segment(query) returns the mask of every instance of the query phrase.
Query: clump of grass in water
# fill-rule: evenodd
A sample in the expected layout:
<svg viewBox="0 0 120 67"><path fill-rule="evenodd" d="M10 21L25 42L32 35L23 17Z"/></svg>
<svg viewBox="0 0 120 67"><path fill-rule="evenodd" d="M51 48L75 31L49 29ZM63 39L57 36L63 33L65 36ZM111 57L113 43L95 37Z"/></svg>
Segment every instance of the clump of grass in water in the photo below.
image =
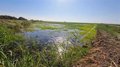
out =
<svg viewBox="0 0 120 67"><path fill-rule="evenodd" d="M40 28L43 30L47 30L48 29L53 30L58 29L58 28L51 26L41 26Z"/></svg>
<svg viewBox="0 0 120 67"><path fill-rule="evenodd" d="M42 30L54 30L59 29L57 27L47 24L43 23L39 24L41 23L37 24L39 23L35 23L35 25L34 23L32 27L39 28Z"/></svg>

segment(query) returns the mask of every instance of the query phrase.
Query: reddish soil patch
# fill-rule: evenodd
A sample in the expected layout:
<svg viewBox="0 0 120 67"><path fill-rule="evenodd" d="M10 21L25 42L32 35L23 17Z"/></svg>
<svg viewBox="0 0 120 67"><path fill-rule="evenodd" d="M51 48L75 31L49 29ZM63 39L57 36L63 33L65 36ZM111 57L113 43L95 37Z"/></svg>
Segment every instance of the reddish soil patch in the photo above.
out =
<svg viewBox="0 0 120 67"><path fill-rule="evenodd" d="M88 55L78 61L74 64L73 63L73 67L120 67L120 41L119 37L117 37L113 36L106 32L101 30L100 29L97 33L96 39L92 44L93 48L91 48L88 54L86 54Z"/></svg>

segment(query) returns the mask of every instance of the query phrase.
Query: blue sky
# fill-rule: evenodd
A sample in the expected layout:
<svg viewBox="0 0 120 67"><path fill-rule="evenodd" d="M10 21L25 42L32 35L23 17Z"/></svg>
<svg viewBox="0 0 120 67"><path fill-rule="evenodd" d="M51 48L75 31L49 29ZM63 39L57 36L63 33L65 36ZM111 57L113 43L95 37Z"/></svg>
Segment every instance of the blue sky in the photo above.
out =
<svg viewBox="0 0 120 67"><path fill-rule="evenodd" d="M5 15L5 14L19 17L20 16L27 17L25 18L32 19L32 18L35 19L47 20L62 21L70 21L87 22L93 22L110 23L120 23L120 0L0 0L0 13L1 15Z"/></svg>

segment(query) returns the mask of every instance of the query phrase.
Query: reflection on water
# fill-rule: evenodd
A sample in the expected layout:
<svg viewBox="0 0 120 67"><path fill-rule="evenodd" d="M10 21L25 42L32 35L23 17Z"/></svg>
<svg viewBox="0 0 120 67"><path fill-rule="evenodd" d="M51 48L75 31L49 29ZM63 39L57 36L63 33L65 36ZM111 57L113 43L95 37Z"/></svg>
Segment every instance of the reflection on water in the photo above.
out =
<svg viewBox="0 0 120 67"><path fill-rule="evenodd" d="M68 36L69 38L69 33L65 31L61 31L47 30L35 30L37 31L29 32L24 32L25 38L28 40L34 40L40 43L44 43L45 44L53 42L56 44L59 43L64 43L62 42L67 41Z"/></svg>
<svg viewBox="0 0 120 67"><path fill-rule="evenodd" d="M43 46L39 48L41 48L47 45L56 45L56 46L58 50L58 52L61 56L62 52L63 52L68 48L66 47L77 44L78 45L79 40L77 40L76 35L79 39L81 37L78 35L80 31L81 30L74 29L70 29L62 30L64 29L56 30L49 30L51 29L47 30L42 30L39 28L34 28L34 31L30 32L28 31L23 33L25 37L28 44L31 44L34 40L36 44L41 46L41 45ZM59 25L55 25L55 24L52 26L56 26L61 27Z"/></svg>
<svg viewBox="0 0 120 67"><path fill-rule="evenodd" d="M52 43L57 44L63 44L61 43L68 44L75 44L77 42L78 43L80 39L76 40L78 39L74 37L76 37L80 38L81 37L79 33L77 32L80 30L74 30L76 29L72 30L67 29L69 30L40 30L39 28L35 28L35 30L31 32L25 32L23 33L25 37L28 42L34 41L38 44L54 44Z"/></svg>

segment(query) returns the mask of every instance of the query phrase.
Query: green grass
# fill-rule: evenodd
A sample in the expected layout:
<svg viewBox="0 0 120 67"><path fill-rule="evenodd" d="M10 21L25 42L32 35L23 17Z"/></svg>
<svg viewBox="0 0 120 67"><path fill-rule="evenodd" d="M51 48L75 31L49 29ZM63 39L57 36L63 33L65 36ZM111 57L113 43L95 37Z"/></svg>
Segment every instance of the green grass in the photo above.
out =
<svg viewBox="0 0 120 67"><path fill-rule="evenodd" d="M120 25L116 25L108 24L99 24L97 27L98 30L103 30L109 33L114 36L119 35L120 35Z"/></svg>
<svg viewBox="0 0 120 67"><path fill-rule="evenodd" d="M33 25L32 23L28 29L28 31L31 30L35 31L34 30L34 28L37 28L41 30L54 30L59 29L57 27L46 24L40 23L33 23Z"/></svg>
<svg viewBox="0 0 120 67"><path fill-rule="evenodd" d="M63 55L63 60L62 58L63 62L62 60L63 64L63 66L61 67L72 67L72 64L76 61L80 59L86 55L88 53L89 49L90 48L85 48L78 45L77 46L73 46L68 49Z"/></svg>
<svg viewBox="0 0 120 67"><path fill-rule="evenodd" d="M5 26L0 24L0 45L4 45L5 43L5 45L20 39L21 37L16 35L13 30L9 29Z"/></svg>
<svg viewBox="0 0 120 67"><path fill-rule="evenodd" d="M93 39L95 39L95 38L97 31L96 30L97 24L76 24L78 25L74 24L72 25L68 25L67 28L74 29L76 29L80 31L76 31L71 33L73 36L74 37L76 38L74 39L79 39L79 40L81 43L90 44ZM69 28L69 26L70 26L70 27Z"/></svg>
<svg viewBox="0 0 120 67"><path fill-rule="evenodd" d="M19 51L23 52L21 54L23 55L20 57L15 59L15 60L9 57L12 57L10 56L8 57L5 53L4 54L2 50L0 54L1 58L2 56L2 60L1 60L3 65L6 67L29 67L27 66L32 67L59 67L57 66L64 67L71 67L74 61L75 61L83 57L84 56L85 56L89 49L88 48L84 48L79 46L71 47L61 55L59 55L59 53L57 51L56 47L52 46L53 47L49 46L51 47L43 47L45 48L41 50L43 51L38 51L37 49L35 50L26 48L24 47L26 46L22 47L19 48ZM14 57L14 56L15 55L11 56ZM21 48L21 50L20 49Z"/></svg>
<svg viewBox="0 0 120 67"><path fill-rule="evenodd" d="M92 40L94 40L97 32L96 29L97 25L92 25L90 26L91 25L83 27L81 28L85 30L85 32L81 32L82 36L83 34L81 41L82 42L87 43L91 43Z"/></svg>
<svg viewBox="0 0 120 67"><path fill-rule="evenodd" d="M31 25L31 21L19 20L0 20L0 24L2 24L2 25L7 27L15 32L22 32L22 30L24 30L30 26Z"/></svg>
<svg viewBox="0 0 120 67"><path fill-rule="evenodd" d="M57 27L51 26L40 26L40 29L45 30L52 30L59 29Z"/></svg>

